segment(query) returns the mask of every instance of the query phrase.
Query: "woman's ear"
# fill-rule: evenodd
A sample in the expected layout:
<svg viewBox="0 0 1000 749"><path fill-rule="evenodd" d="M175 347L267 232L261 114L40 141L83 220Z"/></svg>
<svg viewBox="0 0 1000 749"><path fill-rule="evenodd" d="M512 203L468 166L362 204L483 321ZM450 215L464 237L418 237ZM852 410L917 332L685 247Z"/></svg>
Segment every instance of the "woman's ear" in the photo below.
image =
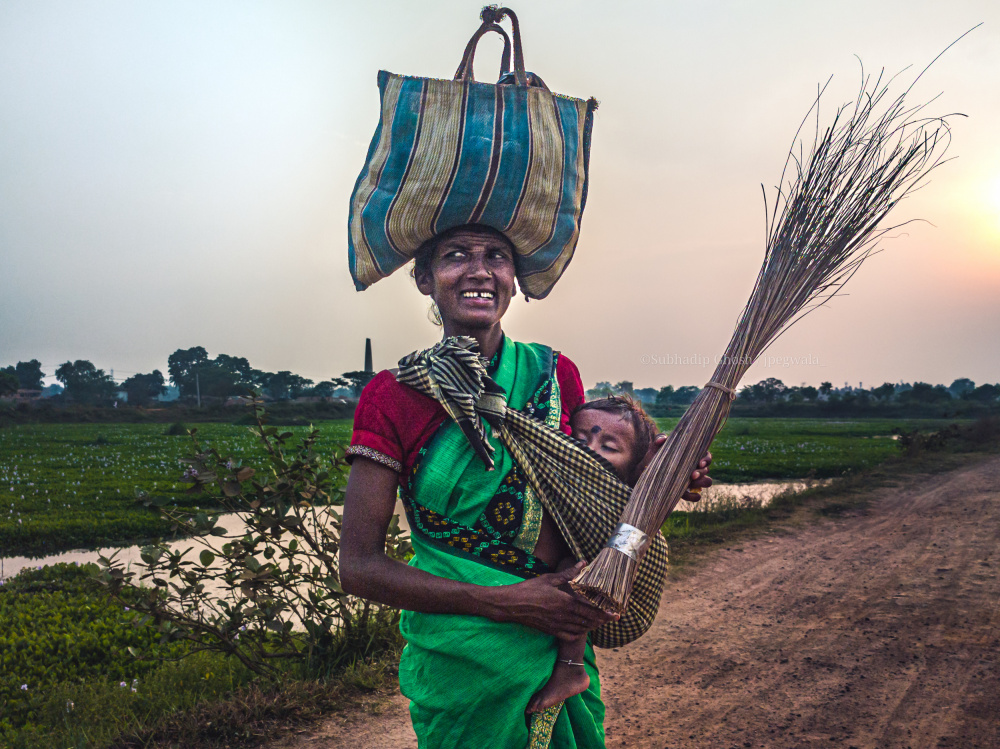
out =
<svg viewBox="0 0 1000 749"><path fill-rule="evenodd" d="M414 280L419 291L426 296L431 296L434 291L433 274L426 272L414 272Z"/></svg>

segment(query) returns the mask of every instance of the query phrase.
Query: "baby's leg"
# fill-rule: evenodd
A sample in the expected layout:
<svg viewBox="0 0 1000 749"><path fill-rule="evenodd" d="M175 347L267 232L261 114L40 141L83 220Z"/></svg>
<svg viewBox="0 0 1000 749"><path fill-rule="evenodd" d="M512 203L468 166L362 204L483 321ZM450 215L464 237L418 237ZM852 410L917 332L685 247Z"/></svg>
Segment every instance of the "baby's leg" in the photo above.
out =
<svg viewBox="0 0 1000 749"><path fill-rule="evenodd" d="M557 660L552 674L543 688L533 696L528 705L527 712L539 712L553 706L570 697L583 692L589 687L589 677L585 670L583 662L586 645L586 634L579 637L567 640L560 639ZM559 566L561 570L575 563L575 560L569 560L569 565L563 560Z"/></svg>
<svg viewBox="0 0 1000 749"><path fill-rule="evenodd" d="M557 661L550 678L542 689L531 698L526 712L538 712L555 705L568 698L585 691L589 686L589 677L584 667L583 661L586 645L586 634L571 640L560 640Z"/></svg>

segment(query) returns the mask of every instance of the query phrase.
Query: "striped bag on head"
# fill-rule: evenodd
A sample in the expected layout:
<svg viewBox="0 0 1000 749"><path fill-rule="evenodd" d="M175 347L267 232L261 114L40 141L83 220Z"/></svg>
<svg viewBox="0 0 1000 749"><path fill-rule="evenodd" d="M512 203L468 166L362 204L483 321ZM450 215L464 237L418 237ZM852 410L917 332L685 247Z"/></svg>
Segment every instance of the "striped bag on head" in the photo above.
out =
<svg viewBox="0 0 1000 749"><path fill-rule="evenodd" d="M482 24L470 41L453 81L378 73L382 115L351 197L349 219L349 265L357 290L362 290L406 264L425 241L450 229L467 224L485 225L501 232L514 244L519 285L528 298L545 298L573 256L586 199L590 138L596 101L576 99L551 93L538 76L525 71L517 18L507 8L485 8ZM474 82L473 62L477 41L487 32L501 33L505 44L499 84ZM498 22L508 15L512 23L514 71L508 71L512 42Z"/></svg>

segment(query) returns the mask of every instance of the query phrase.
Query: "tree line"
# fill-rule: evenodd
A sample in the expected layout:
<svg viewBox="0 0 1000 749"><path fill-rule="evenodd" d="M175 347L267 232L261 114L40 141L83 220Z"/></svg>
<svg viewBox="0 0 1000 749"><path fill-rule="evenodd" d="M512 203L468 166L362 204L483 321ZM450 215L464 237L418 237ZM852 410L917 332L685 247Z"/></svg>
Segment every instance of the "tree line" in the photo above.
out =
<svg viewBox="0 0 1000 749"><path fill-rule="evenodd" d="M283 401L304 397L357 397L373 376L372 372L352 371L317 382L288 371L266 372L252 367L247 358L222 354L212 358L203 346L173 351L166 362L169 382L178 388L181 398L191 401L198 397L220 399L246 395L251 389L273 400ZM755 384L743 386L738 392L737 403L750 406L788 404L828 403L857 407L880 404L923 405L943 404L956 399L990 406L1000 400L1000 384L977 384L969 378L958 378L948 386L925 383L886 383L869 389L850 387L836 388L828 381L815 386L790 386L775 378L768 378ZM91 405L110 405L124 393L130 405L148 405L165 393L168 380L159 370L133 375L119 383L88 360L63 362L53 373L65 389L65 398L77 403ZM648 388L634 388L632 381L602 382L585 392L588 400L614 395L627 394L639 400L647 407L665 408L690 405L702 388L695 386ZM42 390L45 374L39 361L34 359L0 369L0 396L9 395L20 389Z"/></svg>
<svg viewBox="0 0 1000 749"><path fill-rule="evenodd" d="M274 400L289 400L304 397L357 396L373 376L373 372L351 371L318 383L289 371L269 372L253 368L246 358L222 354L211 358L204 347L197 346L187 349L178 349L167 358L167 370L170 383L177 387L181 398L191 400L197 398L222 399L246 395L252 390ZM135 374L120 382L88 360L78 360L62 363L53 374L65 389L61 397L83 405L110 405L121 399L121 393L130 405L146 406L166 394L167 380L160 370ZM0 396L11 395L20 390L42 390L45 374L38 359L0 368Z"/></svg>
<svg viewBox="0 0 1000 749"><path fill-rule="evenodd" d="M949 386L922 382L908 383L886 383L869 389L847 386L837 389L829 382L823 382L818 386L787 386L778 378L768 378L755 384L743 386L738 392L736 403L750 405L770 405L780 403L800 404L822 402L855 406L894 403L905 405L925 404L929 405L946 403L955 399L985 404L995 404L1000 398L1000 384L978 384L968 378L955 379ZM588 400L615 395L627 394L648 406L686 406L693 402L702 388L691 386L635 389L629 380L613 384L601 381L592 389L586 391Z"/></svg>

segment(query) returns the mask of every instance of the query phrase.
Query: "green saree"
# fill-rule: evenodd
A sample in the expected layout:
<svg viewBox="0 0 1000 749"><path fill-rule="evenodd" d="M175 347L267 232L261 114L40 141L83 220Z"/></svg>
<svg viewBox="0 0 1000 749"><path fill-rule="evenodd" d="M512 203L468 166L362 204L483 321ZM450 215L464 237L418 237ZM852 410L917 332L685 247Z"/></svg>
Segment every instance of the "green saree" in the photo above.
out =
<svg viewBox="0 0 1000 749"><path fill-rule="evenodd" d="M588 645L584 663L591 681L589 690L528 721L524 711L531 696L541 689L551 675L558 652L555 638L521 625L493 622L483 617L402 612L401 629L407 643L400 661L400 689L409 700L413 724L421 749L477 748L518 749L549 746L555 749L595 749L604 748L604 711L593 649ZM410 524L415 555L409 564L437 576L487 586L509 585L551 570L532 554L541 525L541 505L501 442L490 435L496 469L488 472L455 422L446 421L425 447L402 494ZM519 344L505 338L493 378L507 392L509 405L558 427L560 403L553 351L539 344Z"/></svg>

